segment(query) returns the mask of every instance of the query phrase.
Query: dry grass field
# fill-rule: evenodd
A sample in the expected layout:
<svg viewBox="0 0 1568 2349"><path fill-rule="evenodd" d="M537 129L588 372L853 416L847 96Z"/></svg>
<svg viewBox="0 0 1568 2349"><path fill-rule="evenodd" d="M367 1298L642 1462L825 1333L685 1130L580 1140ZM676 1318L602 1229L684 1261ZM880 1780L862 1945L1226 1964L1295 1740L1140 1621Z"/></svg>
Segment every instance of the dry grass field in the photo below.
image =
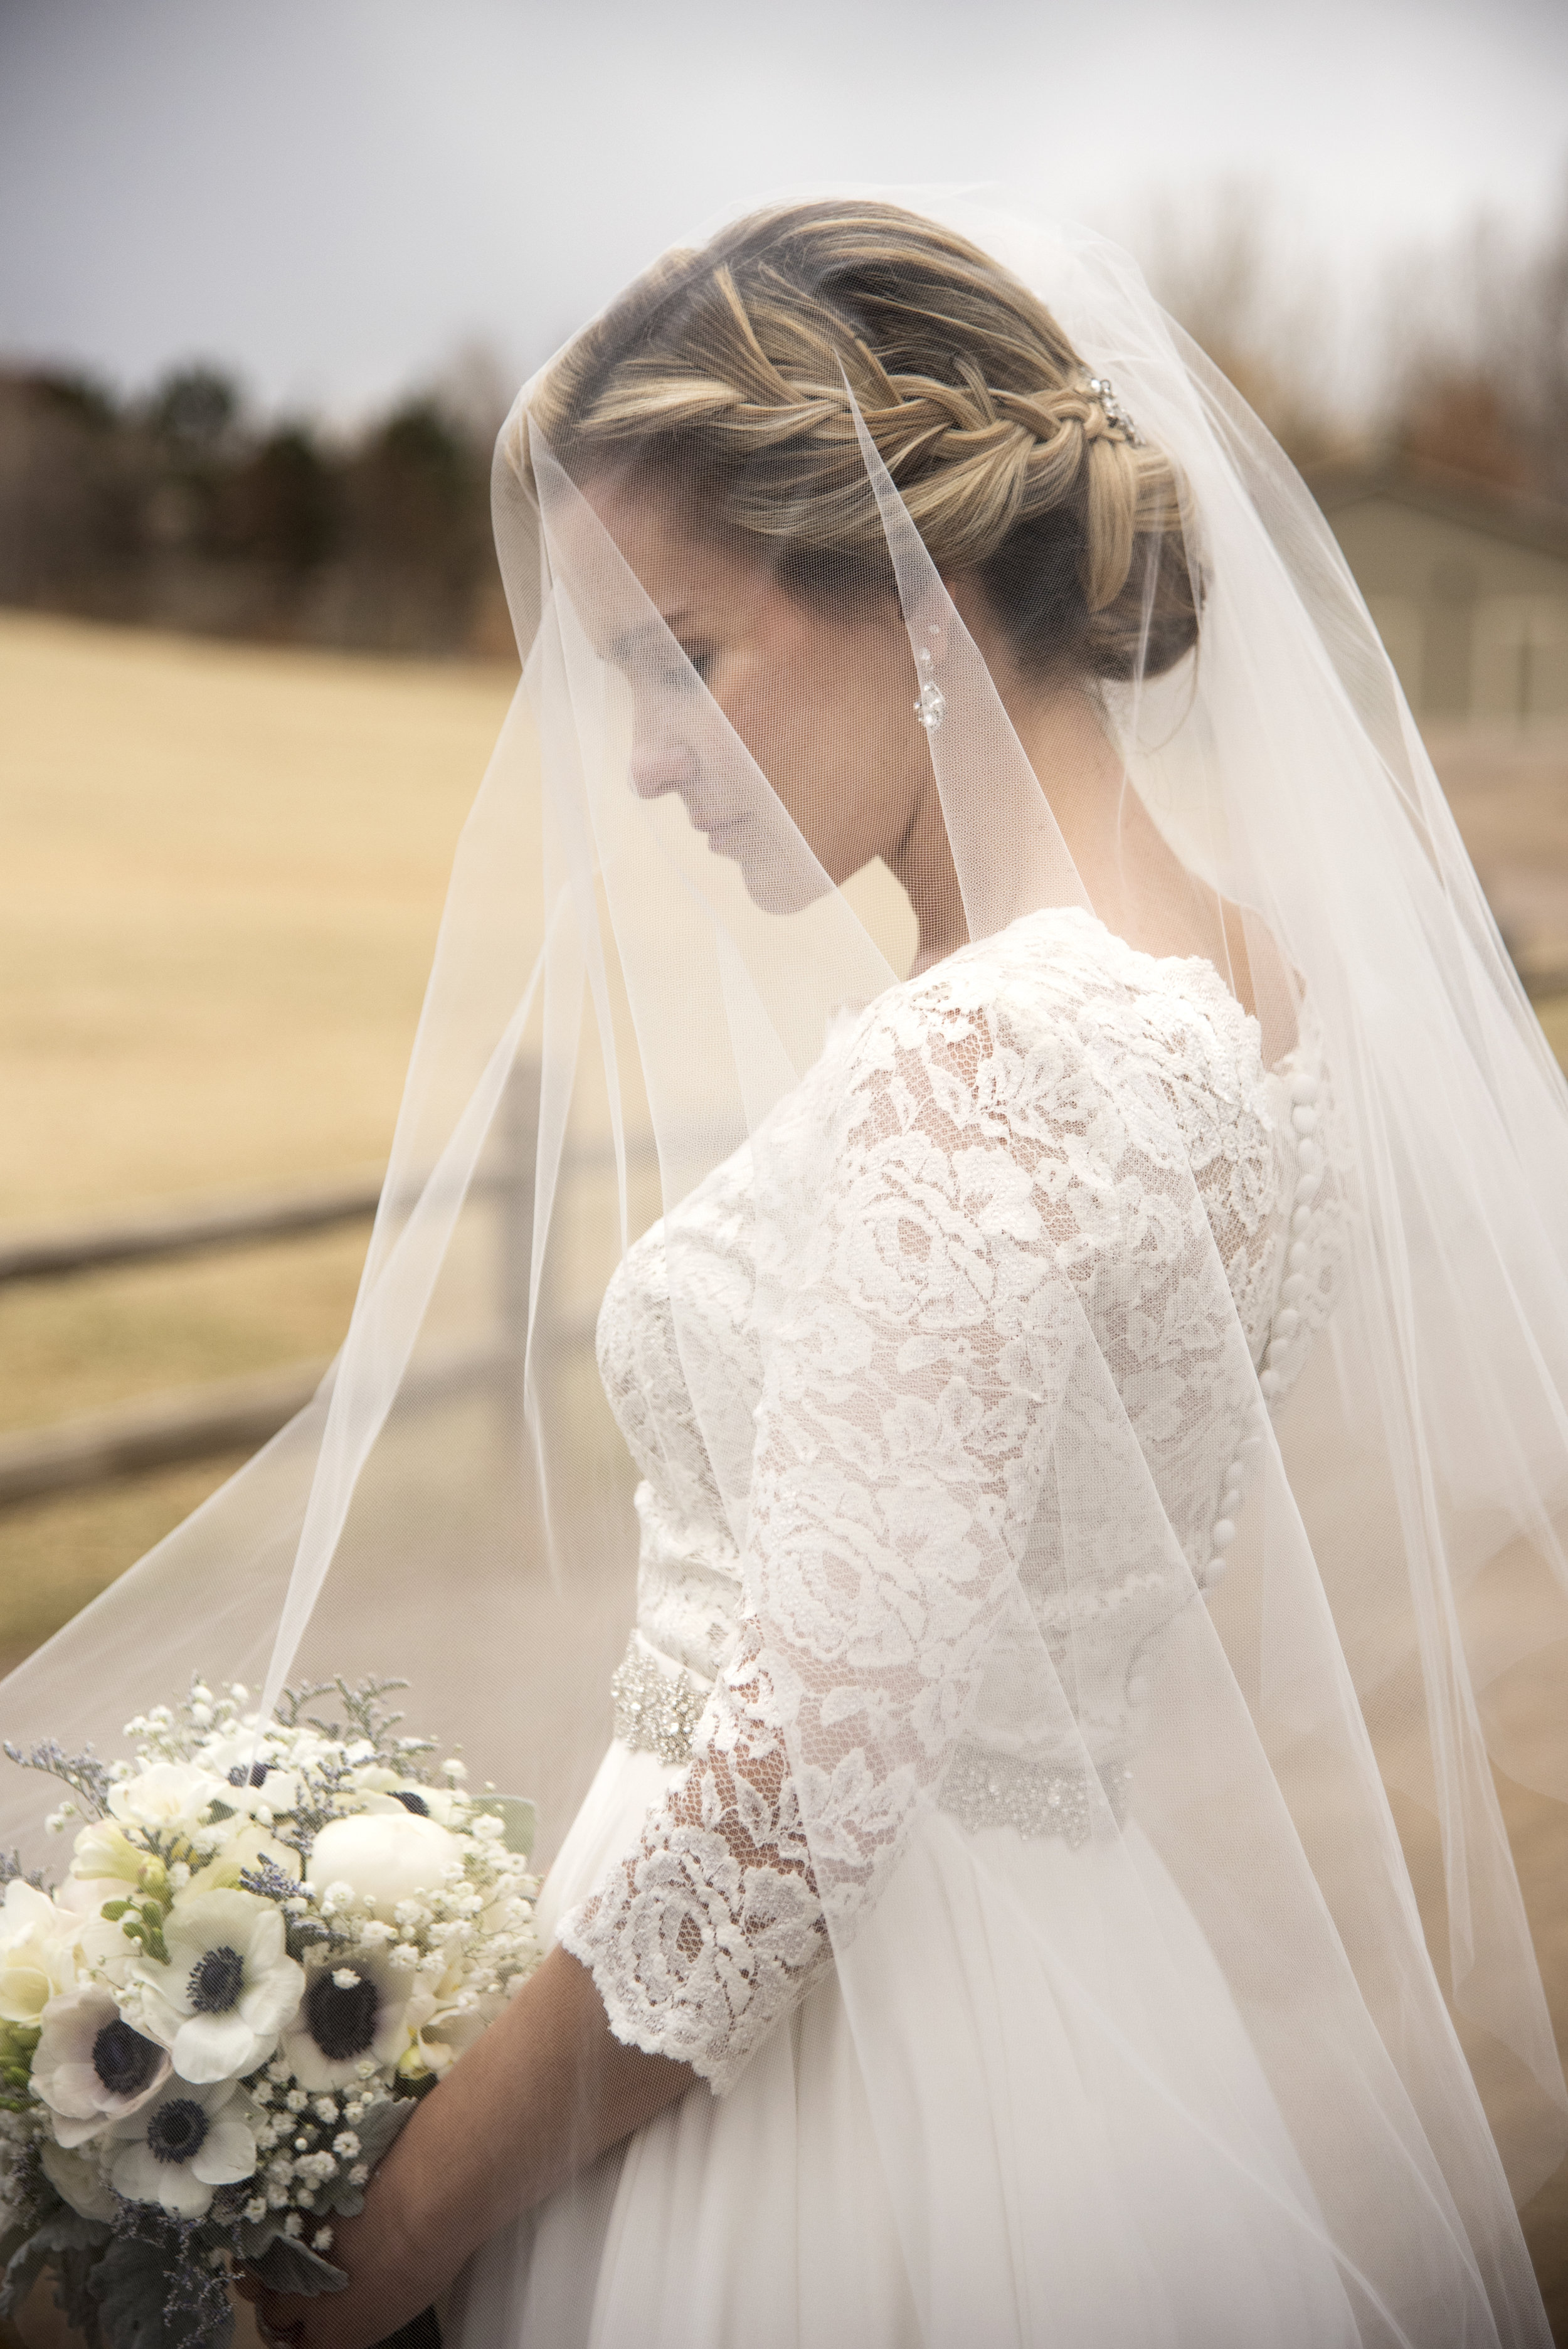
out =
<svg viewBox="0 0 1568 2349"><path fill-rule="evenodd" d="M29 1226L128 1206L353 1171L387 1154L456 840L502 719L514 680L506 670L397 663L206 644L7 614L0 616L0 789L6 848L0 881L0 1226ZM352 1227L264 1248L20 1288L0 1297L0 1428L21 1428L132 1396L332 1353L347 1322L366 1234ZM215 1462L15 1509L0 1518L0 1663L14 1661L191 1509L235 1464Z"/></svg>
<svg viewBox="0 0 1568 2349"><path fill-rule="evenodd" d="M0 1226L15 1228L160 1201L351 1172L386 1156L455 843L503 717L514 680L504 669L403 663L207 644L0 613ZM356 1227L244 1251L0 1290L0 1431L31 1427L127 1398L332 1353L346 1327L366 1235ZM219 1459L0 1511L0 1671L28 1651L195 1506L239 1462ZM1517 951L1568 970L1568 736L1559 741L1434 744L1454 805ZM1568 1878L1556 1806L1504 1787L1533 1920L1559 1999L1568 1998ZM1526 2214L1561 2340L1568 2343L1568 2171ZM1568 996L1542 1011L1558 1056L1568 1059Z"/></svg>

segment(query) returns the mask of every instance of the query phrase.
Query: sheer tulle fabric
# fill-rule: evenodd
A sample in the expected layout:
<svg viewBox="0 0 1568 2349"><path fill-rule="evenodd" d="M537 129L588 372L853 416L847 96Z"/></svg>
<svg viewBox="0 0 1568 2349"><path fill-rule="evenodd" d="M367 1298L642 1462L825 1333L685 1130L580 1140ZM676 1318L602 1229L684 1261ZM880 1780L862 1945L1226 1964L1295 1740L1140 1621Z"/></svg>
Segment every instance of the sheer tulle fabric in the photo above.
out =
<svg viewBox="0 0 1568 2349"><path fill-rule="evenodd" d="M1563 2082L1489 1765L1562 1797L1553 1686L1568 1618L1558 1519L1568 1502L1566 1100L1353 584L1287 463L1109 247L946 204L940 210L1032 286L1185 480L1203 614L1197 659L1104 694L1128 786L1204 885L1244 907L1258 1016L1212 963L1144 952L1100 922L1001 703L848 388L831 385L908 627L912 703L933 645L946 712L929 746L971 943L912 979L875 876L834 888L521 398L496 451L496 529L526 673L463 843L355 1325L324 1395L259 1460L4 1688L7 1734L100 1737L197 1666L277 1689L291 1671L407 1670L420 1719L465 1728L475 1771L536 1794L561 1853L548 1898L623 2036L692 2063L711 2082L480 2257L448 2310L462 2342L802 2341L897 2342L1517 2344L1548 2337L1513 2212L1568 2144ZM702 1694L689 1768L611 1746L608 1683L634 1617L649 1656ZM1427 1951L1384 1785L1430 1807L1442 1826L1449 1939ZM681 801L627 787L633 731L678 737L728 827L720 856ZM598 1340L613 1423L581 1341L603 1297Z"/></svg>

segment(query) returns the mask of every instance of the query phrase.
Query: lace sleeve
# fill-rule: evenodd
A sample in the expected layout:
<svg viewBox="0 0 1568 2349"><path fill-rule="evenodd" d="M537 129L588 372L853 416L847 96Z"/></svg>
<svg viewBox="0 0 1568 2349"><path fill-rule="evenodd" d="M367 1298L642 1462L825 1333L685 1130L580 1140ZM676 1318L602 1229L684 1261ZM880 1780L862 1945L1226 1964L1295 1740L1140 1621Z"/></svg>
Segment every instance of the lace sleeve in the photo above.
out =
<svg viewBox="0 0 1568 2349"><path fill-rule="evenodd" d="M1112 1244L1118 1218L1107 1093L1073 1052L1071 1070L1047 1068L1050 1045L1009 1043L984 1002L963 1000L955 978L874 1017L858 1042L823 1151L824 1170L779 1324L768 1341L752 1467L740 1652L709 1700L686 1776L649 1817L638 1847L562 1925L560 1939L592 1971L620 2038L691 2064L722 2093L759 2042L830 1961L830 1937L877 1893L920 1796L938 1775L972 1702L991 1629L1016 1584L1066 1374L1084 1326L1071 1293L1090 1258Z"/></svg>

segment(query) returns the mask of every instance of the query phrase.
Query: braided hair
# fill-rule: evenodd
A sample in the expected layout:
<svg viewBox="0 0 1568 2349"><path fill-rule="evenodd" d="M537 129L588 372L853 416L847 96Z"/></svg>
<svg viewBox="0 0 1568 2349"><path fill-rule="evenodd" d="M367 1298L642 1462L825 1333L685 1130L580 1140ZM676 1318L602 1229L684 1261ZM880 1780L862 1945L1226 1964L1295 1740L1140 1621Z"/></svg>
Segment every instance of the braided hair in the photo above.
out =
<svg viewBox="0 0 1568 2349"><path fill-rule="evenodd" d="M891 564L845 383L934 564L944 574L976 574L1027 672L1114 679L1170 669L1196 642L1199 602L1181 524L1180 480L1167 457L1133 438L1047 310L1019 281L962 237L889 204L851 202L795 206L743 219L700 251L670 254L575 339L553 367L530 409L557 456L579 480L614 466L679 488L708 527L748 543L796 593L830 604L875 581L891 588Z"/></svg>

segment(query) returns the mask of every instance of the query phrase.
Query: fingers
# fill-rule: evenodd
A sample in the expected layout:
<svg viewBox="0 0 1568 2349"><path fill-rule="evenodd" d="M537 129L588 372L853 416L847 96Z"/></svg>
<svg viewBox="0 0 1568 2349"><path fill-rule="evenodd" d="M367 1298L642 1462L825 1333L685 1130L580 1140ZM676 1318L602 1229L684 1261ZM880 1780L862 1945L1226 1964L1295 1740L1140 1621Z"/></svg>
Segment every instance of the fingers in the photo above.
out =
<svg viewBox="0 0 1568 2349"><path fill-rule="evenodd" d="M260 2289L256 2296L258 2329L271 2349L301 2349L306 2339L306 2322L304 2317L289 2314L291 2302L278 2295ZM298 2302L291 2303L297 2308Z"/></svg>

